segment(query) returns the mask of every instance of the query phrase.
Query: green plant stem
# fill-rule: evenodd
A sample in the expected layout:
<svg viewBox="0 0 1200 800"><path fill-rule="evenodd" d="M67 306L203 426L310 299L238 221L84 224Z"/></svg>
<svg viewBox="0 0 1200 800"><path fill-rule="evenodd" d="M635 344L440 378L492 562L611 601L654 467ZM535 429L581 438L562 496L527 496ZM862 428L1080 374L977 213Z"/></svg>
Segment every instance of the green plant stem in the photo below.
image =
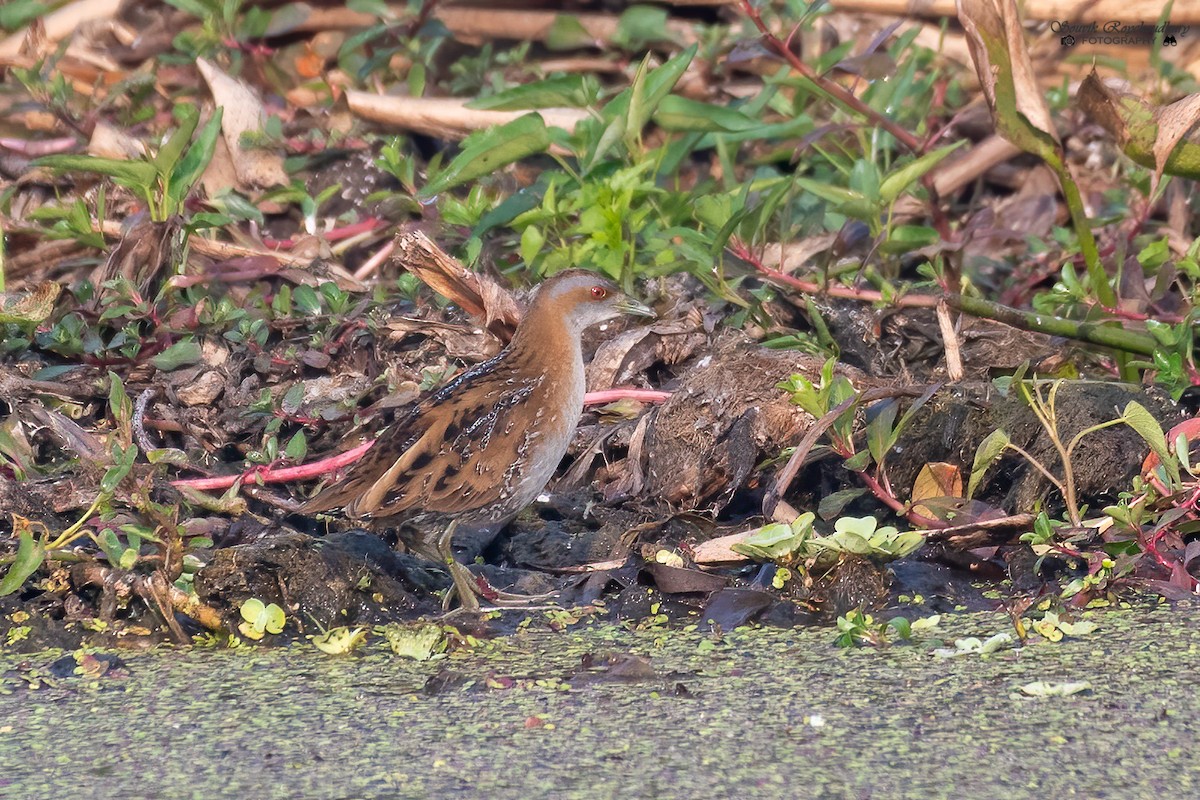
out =
<svg viewBox="0 0 1200 800"><path fill-rule="evenodd" d="M1017 453L1042 474L1066 499L1069 492L1068 488L1031 454L1019 446L1010 442L1005 447ZM1078 526L1080 522L1073 502L1067 500L1068 512L1071 516L1073 524Z"/></svg>
<svg viewBox="0 0 1200 800"><path fill-rule="evenodd" d="M816 88L867 120L874 126L885 130L911 152L918 153L922 151L922 143L915 135L869 106L854 94L837 83L818 74L769 29L758 10L750 0L742 0L741 5L742 10L763 36L764 43L801 75L812 83Z"/></svg>
<svg viewBox="0 0 1200 800"><path fill-rule="evenodd" d="M1100 260L1098 249L1085 212L1078 186L1062 161L1058 159L1048 159L1047 163L1056 173L1072 218L1073 226L1080 243L1080 248L1096 295L1102 305L1108 308L1115 308L1117 304L1116 297L1108 276Z"/></svg>
<svg viewBox="0 0 1200 800"><path fill-rule="evenodd" d="M1151 335L1116 326L1071 320L1018 309L978 298L951 293L939 295L921 294L900 295L890 298L890 304L901 307L935 307L940 298L956 310L978 317L996 320L1023 330L1030 330L1073 339L1130 353L1151 356L1159 346ZM867 302L886 302L880 291L836 285L823 286L819 283L800 279L764 265L743 251L735 251L734 255L752 264L759 273L772 282L813 295L826 295Z"/></svg>
<svg viewBox="0 0 1200 800"><path fill-rule="evenodd" d="M82 530L83 526L106 500L110 499L110 495L102 491L94 500L88 510L80 517L78 521L64 531L52 542L46 543L45 548L47 552L64 548L68 545L89 532Z"/></svg>
<svg viewBox="0 0 1200 800"><path fill-rule="evenodd" d="M1031 311L1023 311L978 298L946 293L944 297L948 305L964 313L979 317L991 319L1019 328L1069 338L1126 352L1149 356L1157 350L1157 343L1152 336L1120 327L1100 324L1096 322L1083 322L1046 315Z"/></svg>
<svg viewBox="0 0 1200 800"><path fill-rule="evenodd" d="M5 253L5 237L3 225L0 225L0 292L5 291L5 262L6 258Z"/></svg>

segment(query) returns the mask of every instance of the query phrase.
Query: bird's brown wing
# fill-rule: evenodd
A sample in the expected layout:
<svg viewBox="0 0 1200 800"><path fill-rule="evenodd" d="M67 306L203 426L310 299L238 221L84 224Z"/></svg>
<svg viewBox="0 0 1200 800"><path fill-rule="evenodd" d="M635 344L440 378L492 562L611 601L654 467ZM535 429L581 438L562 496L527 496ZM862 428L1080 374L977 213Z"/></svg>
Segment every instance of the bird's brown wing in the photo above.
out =
<svg viewBox="0 0 1200 800"><path fill-rule="evenodd" d="M510 467L522 457L540 422L536 397L532 397L544 379L524 377L502 361L481 364L420 403L414 411L380 436L375 445L351 467L344 480L329 486L302 507L305 513L344 507L349 516L388 518L412 510L455 513L471 510L502 501L509 491Z"/></svg>

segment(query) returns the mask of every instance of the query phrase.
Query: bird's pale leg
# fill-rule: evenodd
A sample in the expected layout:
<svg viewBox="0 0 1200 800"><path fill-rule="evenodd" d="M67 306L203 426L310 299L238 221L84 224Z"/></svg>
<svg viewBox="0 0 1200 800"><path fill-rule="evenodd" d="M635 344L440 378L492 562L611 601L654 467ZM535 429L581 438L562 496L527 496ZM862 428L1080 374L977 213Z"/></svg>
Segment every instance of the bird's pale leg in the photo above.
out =
<svg viewBox="0 0 1200 800"><path fill-rule="evenodd" d="M439 559L445 564L454 584L447 592L443 600L443 610L448 610L452 600L457 594L462 611L473 612L480 610L480 597L495 606L520 608L545 601L552 597L554 593L538 595L523 595L506 592L489 586L486 594L480 590L479 579L454 557L452 546L453 537L458 521L454 519L437 540L436 548Z"/></svg>
<svg viewBox="0 0 1200 800"><path fill-rule="evenodd" d="M443 610L447 610L454 596L457 595L462 609L471 613L479 610L478 592L473 574L454 557L452 546L453 537L458 523L457 519L452 521L438 539L436 545L437 554L447 568L454 584L447 592L443 600Z"/></svg>

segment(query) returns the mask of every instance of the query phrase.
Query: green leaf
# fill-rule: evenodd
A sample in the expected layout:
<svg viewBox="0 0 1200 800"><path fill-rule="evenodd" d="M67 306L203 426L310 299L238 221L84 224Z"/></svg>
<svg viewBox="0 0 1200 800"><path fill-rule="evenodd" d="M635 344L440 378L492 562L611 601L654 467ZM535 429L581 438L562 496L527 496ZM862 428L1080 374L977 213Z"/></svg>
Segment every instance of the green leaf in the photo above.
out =
<svg viewBox="0 0 1200 800"><path fill-rule="evenodd" d="M266 606L265 611L265 615L264 628L268 633L277 634L281 632L286 622L286 616L281 607L276 604L272 603Z"/></svg>
<svg viewBox="0 0 1200 800"><path fill-rule="evenodd" d="M322 310L321 302L314 288L306 284L298 284L293 291L293 302L297 310L305 317L311 317L319 315Z"/></svg>
<svg viewBox="0 0 1200 800"><path fill-rule="evenodd" d="M687 68L697 51L697 46L693 45L654 70L649 69L650 57L649 53L641 62L630 87L620 93L603 108L601 115L607 124L584 162L584 172L589 173L605 157L618 142L625 140L627 149L632 151L637 144L641 131Z"/></svg>
<svg viewBox="0 0 1200 800"><path fill-rule="evenodd" d="M997 429L990 434L981 442L976 451L966 493L966 499L972 498L977 487L986 471L997 458L1002 454L1009 444L1009 438L1003 430Z"/></svg>
<svg viewBox="0 0 1200 800"><path fill-rule="evenodd" d="M672 94L664 97L653 114L653 119L656 124L668 131L695 131L728 132L750 131L762 127L762 122L731 108L702 102Z"/></svg>
<svg viewBox="0 0 1200 800"><path fill-rule="evenodd" d="M873 206L878 206L880 202L880 192L881 176L879 168L873 161L863 158L855 161L849 175L849 188L860 194Z"/></svg>
<svg viewBox="0 0 1200 800"><path fill-rule="evenodd" d="M307 442L306 437L303 431L299 431L291 438L285 448L285 455L293 461L302 461L307 452Z"/></svg>
<svg viewBox="0 0 1200 800"><path fill-rule="evenodd" d="M115 421L119 428L125 429L132 420L132 404L126 392L119 376L111 370L108 374L110 380L109 407Z"/></svg>
<svg viewBox="0 0 1200 800"><path fill-rule="evenodd" d="M862 488L842 490L826 495L820 499L817 514L824 520L829 520L840 516L845 507L850 503L866 494L868 489Z"/></svg>
<svg viewBox="0 0 1200 800"><path fill-rule="evenodd" d="M11 31L18 30L34 19L47 13L56 4L41 2L36 2L32 0L18 0L0 5L0 30Z"/></svg>
<svg viewBox="0 0 1200 800"><path fill-rule="evenodd" d="M149 192L156 183L156 171L153 165L144 161L132 161L80 155L61 154L42 157L32 162L36 166L44 166L56 169L90 172L110 176L127 186Z"/></svg>
<svg viewBox="0 0 1200 800"><path fill-rule="evenodd" d="M118 566L122 559L124 553L127 549L116 534L111 528L105 528L96 537L96 541L98 545L104 553L111 565Z"/></svg>
<svg viewBox="0 0 1200 800"><path fill-rule="evenodd" d="M959 146L964 144L966 140L962 140L953 144L938 149L929 153L894 171L883 180L879 188L879 196L883 204L890 205L911 185L917 181Z"/></svg>
<svg viewBox="0 0 1200 800"><path fill-rule="evenodd" d="M39 542L35 541L32 535L26 530L22 530L19 536L17 553L14 560L4 577L0 582L0 596L6 596L15 592L24 584L25 580L35 572L44 560L45 554L44 546Z"/></svg>
<svg viewBox="0 0 1200 800"><path fill-rule="evenodd" d="M255 623L262 614L265 609L265 604L257 598L251 597L244 601L240 608L240 615L246 622Z"/></svg>
<svg viewBox="0 0 1200 800"><path fill-rule="evenodd" d="M115 491L118 485L130 472L138 454L138 448L132 444L127 448L122 448L120 444L113 442L112 447L113 454L116 458L116 463L107 469L101 480L100 487L101 491L110 495Z"/></svg>
<svg viewBox="0 0 1200 800"><path fill-rule="evenodd" d="M612 42L618 46L627 49L639 49L649 44L669 40L667 11L663 8L646 5L634 5L627 8L619 17L617 29L612 38Z"/></svg>
<svg viewBox="0 0 1200 800"><path fill-rule="evenodd" d="M895 398L883 401L881 408L873 409L874 414L867 425L867 432L868 450L876 463L882 463L891 445L892 437L892 430L898 413L899 403Z"/></svg>
<svg viewBox="0 0 1200 800"><path fill-rule="evenodd" d="M178 162L170 173L167 192L170 209L174 212L181 210L184 200L206 169L214 153L221 128L223 109L218 107L191 146Z"/></svg>
<svg viewBox="0 0 1200 800"><path fill-rule="evenodd" d="M912 631L912 627L909 621L903 617L895 617L888 621L887 625L895 631L903 639L907 640L911 638Z"/></svg>
<svg viewBox="0 0 1200 800"><path fill-rule="evenodd" d="M871 462L871 455L869 451L865 450L856 453L843 461L843 466L847 469L854 472L861 472L867 469Z"/></svg>
<svg viewBox="0 0 1200 800"><path fill-rule="evenodd" d="M651 71L647 71L650 55L644 59L630 88L631 90L625 136L638 135L649 121L660 104L670 92L689 66L698 50L698 45L693 45L670 59L661 66Z"/></svg>
<svg viewBox="0 0 1200 800"><path fill-rule="evenodd" d="M199 121L199 110L194 106L181 104L175 107L180 118L180 124L178 128L159 149L152 161L159 176L167 176L172 173L180 157L191 140Z"/></svg>
<svg viewBox="0 0 1200 800"><path fill-rule="evenodd" d="M520 251L523 261L528 265L534 264L535 260L541 253L546 239L537 225L529 225L522 233L520 240Z"/></svg>
<svg viewBox="0 0 1200 800"><path fill-rule="evenodd" d="M805 512L789 525L781 523L772 523L750 532L741 542L731 545L731 550L762 561L773 561L785 558L800 551L812 534L812 526L816 516L811 512Z"/></svg>
<svg viewBox="0 0 1200 800"><path fill-rule="evenodd" d="M887 238L880 246L881 251L890 254L908 253L940 242L940 235L935 229L928 226L916 225L900 225L892 228Z"/></svg>
<svg viewBox="0 0 1200 800"><path fill-rule="evenodd" d="M293 415L297 413L303 404L306 388L303 381L296 381L287 391L281 401L280 409L286 414Z"/></svg>
<svg viewBox="0 0 1200 800"><path fill-rule="evenodd" d="M801 177L794 177L793 181L804 190L838 206L860 206L869 205L866 197L859 192Z"/></svg>
<svg viewBox="0 0 1200 800"><path fill-rule="evenodd" d="M1129 401L1121 414L1122 421L1136 432L1148 445L1156 455L1176 486L1180 480L1179 461L1169 452L1164 432L1156 418L1143 406L1135 401Z"/></svg>
<svg viewBox="0 0 1200 800"><path fill-rule="evenodd" d="M418 193L422 198L429 198L452 187L493 173L501 167L529 156L545 152L551 144L549 133L541 116L535 113L531 113L505 124L473 134L463 142L463 149L456 158Z"/></svg>
<svg viewBox="0 0 1200 800"><path fill-rule="evenodd" d="M202 351L199 343L190 339L174 343L162 352L151 359L151 364L160 371L168 372L183 366L199 363L202 359Z"/></svg>
<svg viewBox="0 0 1200 800"><path fill-rule="evenodd" d="M486 110L517 111L556 107L585 107L595 102L599 93L599 84L592 75L569 75L539 81L514 87L489 96L474 100L466 104L468 108Z"/></svg>
<svg viewBox="0 0 1200 800"><path fill-rule="evenodd" d="M627 88L606 104L601 113L602 117L605 121L605 127L584 162L584 172L589 173L609 152L612 148L624 138L628 123L628 111L632 92L632 88Z"/></svg>
<svg viewBox="0 0 1200 800"><path fill-rule="evenodd" d="M553 51L572 50L596 45L596 40L584 27L575 15L567 14L559 14L554 19L546 35L545 42L546 47Z"/></svg>

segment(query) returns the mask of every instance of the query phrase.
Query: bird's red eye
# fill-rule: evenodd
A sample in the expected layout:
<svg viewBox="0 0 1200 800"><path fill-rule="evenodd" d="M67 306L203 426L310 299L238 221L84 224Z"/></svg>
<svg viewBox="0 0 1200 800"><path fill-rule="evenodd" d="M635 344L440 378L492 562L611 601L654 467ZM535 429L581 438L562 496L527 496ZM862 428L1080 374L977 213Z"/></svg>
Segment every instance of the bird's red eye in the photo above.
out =
<svg viewBox="0 0 1200 800"><path fill-rule="evenodd" d="M590 292L592 297L596 300L602 300L607 296L608 292L603 286L596 285L591 288Z"/></svg>

